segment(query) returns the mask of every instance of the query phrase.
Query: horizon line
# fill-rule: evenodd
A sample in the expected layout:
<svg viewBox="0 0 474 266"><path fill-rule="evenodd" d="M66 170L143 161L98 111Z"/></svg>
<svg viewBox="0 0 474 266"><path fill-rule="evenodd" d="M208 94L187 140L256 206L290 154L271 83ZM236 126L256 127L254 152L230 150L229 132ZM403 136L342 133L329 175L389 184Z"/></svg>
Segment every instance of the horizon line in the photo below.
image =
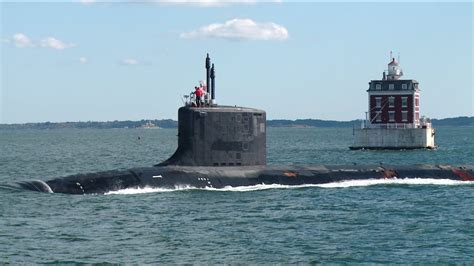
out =
<svg viewBox="0 0 474 266"><path fill-rule="evenodd" d="M170 120L175 122L179 121L171 118L167 118L161 119L156 118L154 119L142 119L134 120L130 119L120 120L114 119L116 120L90 120L68 121L53 121L31 122L27 122L5 123L0 123L0 125L16 125L35 124L39 124L52 123L56 124L65 123L81 123L94 122L98 123L117 122L124 122L129 121L133 122L144 121L152 121L156 120L161 121ZM266 119L266 121L284 120L288 121L292 121L294 122L298 120L315 120L331 122L348 122L363 121L364 119L340 120L327 119L309 118L284 119L281 118L277 118L273 119ZM435 120L453 119L460 118L474 118L474 116L464 115L459 116L440 118L430 118L428 119Z"/></svg>

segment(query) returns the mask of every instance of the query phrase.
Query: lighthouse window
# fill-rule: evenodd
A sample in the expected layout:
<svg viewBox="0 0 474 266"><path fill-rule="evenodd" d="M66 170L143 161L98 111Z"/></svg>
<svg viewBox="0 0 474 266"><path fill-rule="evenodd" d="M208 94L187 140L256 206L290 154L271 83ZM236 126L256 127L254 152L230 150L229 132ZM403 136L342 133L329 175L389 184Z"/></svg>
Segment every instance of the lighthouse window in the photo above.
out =
<svg viewBox="0 0 474 266"><path fill-rule="evenodd" d="M391 108L395 107L395 98L391 96L390 98L389 96L389 107Z"/></svg>
<svg viewBox="0 0 474 266"><path fill-rule="evenodd" d="M389 90L394 90L394 84L389 84Z"/></svg>
<svg viewBox="0 0 474 266"><path fill-rule="evenodd" d="M375 98L376 102L376 108L381 108L381 97L377 97Z"/></svg>
<svg viewBox="0 0 474 266"><path fill-rule="evenodd" d="M376 122L381 122L382 121L381 117L381 113L379 112L377 112L376 115Z"/></svg>
<svg viewBox="0 0 474 266"><path fill-rule="evenodd" d="M405 108L407 107L407 97L402 97L402 107Z"/></svg>
<svg viewBox="0 0 474 266"><path fill-rule="evenodd" d="M381 90L381 84L376 84L376 90Z"/></svg>
<svg viewBox="0 0 474 266"><path fill-rule="evenodd" d="M402 120L403 122L407 122L408 120L408 112L406 111L402 111Z"/></svg>
<svg viewBox="0 0 474 266"><path fill-rule="evenodd" d="M407 84L402 84L402 90L407 90Z"/></svg>
<svg viewBox="0 0 474 266"><path fill-rule="evenodd" d="M395 112L393 111L389 111L389 122L395 122Z"/></svg>

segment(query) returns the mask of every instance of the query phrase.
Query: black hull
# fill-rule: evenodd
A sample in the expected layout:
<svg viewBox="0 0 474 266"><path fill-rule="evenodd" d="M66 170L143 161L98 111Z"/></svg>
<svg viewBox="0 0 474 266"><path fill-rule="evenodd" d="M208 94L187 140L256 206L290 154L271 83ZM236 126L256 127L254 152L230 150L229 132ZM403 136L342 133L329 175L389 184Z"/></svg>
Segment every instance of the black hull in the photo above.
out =
<svg viewBox="0 0 474 266"><path fill-rule="evenodd" d="M360 166L356 165L346 166L322 166L306 166L302 167L292 166L281 167L275 166L221 167L160 166L144 168L138 168L121 171L111 171L68 176L47 181L30 181L17 183L22 188L35 191L74 194L101 194L122 189L151 187L156 188L174 188L187 186L198 188L210 187L215 188L250 186L262 184L302 185L311 184L323 184L351 180L385 179L394 178L411 178L444 179L464 181L474 181L474 165L463 166L459 167L434 165L390 166Z"/></svg>

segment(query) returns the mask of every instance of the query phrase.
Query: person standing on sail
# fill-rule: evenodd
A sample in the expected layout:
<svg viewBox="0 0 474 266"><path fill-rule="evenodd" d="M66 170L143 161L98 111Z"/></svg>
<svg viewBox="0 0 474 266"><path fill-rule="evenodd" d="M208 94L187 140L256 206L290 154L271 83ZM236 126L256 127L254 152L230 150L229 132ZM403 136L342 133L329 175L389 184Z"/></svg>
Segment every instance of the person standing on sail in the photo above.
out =
<svg viewBox="0 0 474 266"><path fill-rule="evenodd" d="M207 93L206 85L205 85L204 81L201 80L199 83L199 87L201 91L202 89L202 94L201 98L202 102L201 101L202 105L207 105L208 102L207 101L206 97L205 97Z"/></svg>
<svg viewBox="0 0 474 266"><path fill-rule="evenodd" d="M196 104L199 108L202 104L202 96L204 95L204 91L202 87L197 87L197 85L195 88L195 92L194 93L196 97Z"/></svg>

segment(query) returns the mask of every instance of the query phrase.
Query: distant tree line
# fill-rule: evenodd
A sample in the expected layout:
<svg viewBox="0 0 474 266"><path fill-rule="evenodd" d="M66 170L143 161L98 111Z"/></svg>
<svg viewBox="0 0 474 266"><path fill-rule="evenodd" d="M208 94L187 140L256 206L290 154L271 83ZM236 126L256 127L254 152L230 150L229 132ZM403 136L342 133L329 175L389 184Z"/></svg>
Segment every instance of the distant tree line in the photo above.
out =
<svg viewBox="0 0 474 266"><path fill-rule="evenodd" d="M328 120L310 119L299 119L295 120L267 120L267 126L272 127L355 127L359 127L363 120L340 121ZM440 119L431 119L432 124L434 127L445 126L474 126L474 117L469 117L466 116L462 117Z"/></svg>
<svg viewBox="0 0 474 266"><path fill-rule="evenodd" d="M178 122L171 119L156 120L122 121L113 121L99 122L95 121L79 122L48 122L36 123L14 124L0 124L0 129L53 129L76 128L93 128L100 129L123 128L140 128L150 124L150 123L162 128L177 128ZM362 120L340 121L329 120L309 119L299 119L295 120L267 120L267 127L337 127L348 128L357 127L361 125ZM432 119L432 123L434 127L445 126L474 126L474 117L469 117L465 116L461 117L440 119Z"/></svg>
<svg viewBox="0 0 474 266"><path fill-rule="evenodd" d="M329 120L309 119L299 119L295 120L267 120L267 127L347 127L360 126L362 120L342 121Z"/></svg>
<svg viewBox="0 0 474 266"><path fill-rule="evenodd" d="M474 126L474 117L470 117L465 116L461 117L452 118L438 119L431 119L433 126Z"/></svg>
<svg viewBox="0 0 474 266"><path fill-rule="evenodd" d="M14 124L0 124L0 129L49 129L82 128L110 129L113 128L139 128L144 127L150 124L150 123L158 127L163 128L177 128L177 121L170 119L158 120L154 120L124 121L112 121L100 122L96 121L76 122L56 122L58 123L50 122L36 123Z"/></svg>

